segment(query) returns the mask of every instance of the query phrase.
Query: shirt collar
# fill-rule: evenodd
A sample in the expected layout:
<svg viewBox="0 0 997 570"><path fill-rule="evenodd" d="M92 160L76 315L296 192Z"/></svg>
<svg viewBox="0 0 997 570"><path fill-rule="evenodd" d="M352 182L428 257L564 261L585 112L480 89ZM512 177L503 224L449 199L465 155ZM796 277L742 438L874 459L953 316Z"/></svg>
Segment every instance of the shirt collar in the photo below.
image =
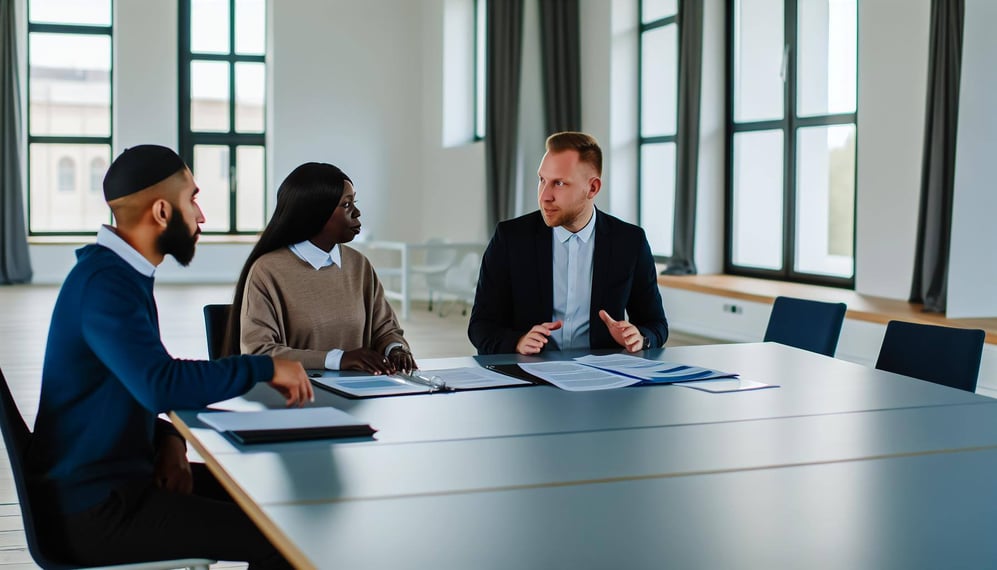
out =
<svg viewBox="0 0 997 570"><path fill-rule="evenodd" d="M595 224L595 220L597 213L597 209L593 208L591 217L588 223L582 229L575 233L573 233L561 226L557 226L553 228L554 236L560 243L564 243L573 235L577 235L581 241L587 243L593 234Z"/></svg>
<svg viewBox="0 0 997 570"><path fill-rule="evenodd" d="M156 266L147 259L117 234L113 227L107 225L102 225L97 234L97 238L96 243L111 250L138 272L147 277L154 277Z"/></svg>
<svg viewBox="0 0 997 570"><path fill-rule="evenodd" d="M327 252L316 246L310 240L307 240L291 245L290 248L297 256L317 270L330 265L335 265L342 267L341 253L339 244L334 245L331 251Z"/></svg>

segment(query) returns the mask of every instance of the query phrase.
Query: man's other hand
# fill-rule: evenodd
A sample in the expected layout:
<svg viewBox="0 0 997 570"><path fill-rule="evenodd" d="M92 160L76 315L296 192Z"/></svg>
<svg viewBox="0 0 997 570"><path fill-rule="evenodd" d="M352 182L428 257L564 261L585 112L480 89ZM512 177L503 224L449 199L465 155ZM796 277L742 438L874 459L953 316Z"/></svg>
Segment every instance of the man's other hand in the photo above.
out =
<svg viewBox="0 0 997 570"><path fill-rule="evenodd" d="M284 396L288 406L297 405L301 407L304 403L314 401L314 395L313 388L301 363L284 359L274 358L274 377L268 384Z"/></svg>
<svg viewBox="0 0 997 570"><path fill-rule="evenodd" d="M530 355L539 353L545 346L548 342L551 332L561 328L563 323L559 321L541 323L532 327L529 331L518 340L516 348L517 353L525 355Z"/></svg>

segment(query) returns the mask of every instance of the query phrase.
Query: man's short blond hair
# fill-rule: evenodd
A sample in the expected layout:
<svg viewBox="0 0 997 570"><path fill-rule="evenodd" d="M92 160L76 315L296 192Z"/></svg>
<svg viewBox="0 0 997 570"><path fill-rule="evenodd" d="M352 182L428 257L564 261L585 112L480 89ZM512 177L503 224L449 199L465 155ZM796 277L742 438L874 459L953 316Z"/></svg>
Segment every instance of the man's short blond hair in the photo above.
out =
<svg viewBox="0 0 997 570"><path fill-rule="evenodd" d="M546 151L552 153L574 150L578 152L580 162L591 165L600 177L602 173L602 151L596 139L588 134L581 132L566 131L552 134L546 140Z"/></svg>

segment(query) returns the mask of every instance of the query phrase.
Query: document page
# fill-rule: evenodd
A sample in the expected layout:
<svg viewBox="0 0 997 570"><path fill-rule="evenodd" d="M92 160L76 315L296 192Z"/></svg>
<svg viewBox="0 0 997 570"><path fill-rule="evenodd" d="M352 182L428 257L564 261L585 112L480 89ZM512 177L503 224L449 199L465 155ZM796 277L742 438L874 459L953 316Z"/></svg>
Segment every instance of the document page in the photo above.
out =
<svg viewBox="0 0 997 570"><path fill-rule="evenodd" d="M402 378L393 376L357 375L342 376L313 372L310 374L312 381L322 386L355 397L364 397L427 393L431 391L429 387L408 382Z"/></svg>
<svg viewBox="0 0 997 570"><path fill-rule="evenodd" d="M511 386L528 385L532 383L523 380L517 379L480 367L465 367L459 368L430 371L423 372L428 375L435 376L443 380L447 388L455 390L462 390Z"/></svg>
<svg viewBox="0 0 997 570"><path fill-rule="evenodd" d="M630 376L641 380L645 383L672 383L723 378L735 378L739 374L672 362L658 361L620 354L597 356L591 355L575 358L577 362L613 373Z"/></svg>
<svg viewBox="0 0 997 570"><path fill-rule="evenodd" d="M713 393L723 393L771 388L775 388L779 386L756 381L737 378L727 378L702 381L694 381L677 384L677 386L685 387Z"/></svg>
<svg viewBox="0 0 997 570"><path fill-rule="evenodd" d="M548 361L550 362L526 363L519 363L520 368L533 375L543 379L564 390L571 391L587 391L619 388L629 386L637 383L641 380L635 377L623 376L597 368L570 361Z"/></svg>

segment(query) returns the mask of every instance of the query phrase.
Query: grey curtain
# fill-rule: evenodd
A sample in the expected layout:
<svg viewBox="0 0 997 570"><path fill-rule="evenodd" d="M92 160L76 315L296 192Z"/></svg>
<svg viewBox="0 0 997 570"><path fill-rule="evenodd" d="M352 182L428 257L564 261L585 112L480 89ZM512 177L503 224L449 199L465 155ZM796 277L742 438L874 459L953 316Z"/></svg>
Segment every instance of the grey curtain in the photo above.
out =
<svg viewBox="0 0 997 570"><path fill-rule="evenodd" d="M915 260L910 298L911 302L923 303L925 312L945 313L946 305L951 221L954 190L955 158L964 13L964 0L932 0L927 102L918 229Z"/></svg>
<svg viewBox="0 0 997 570"><path fill-rule="evenodd" d="M523 0L491 0L486 3L486 87L485 137L487 206L487 221L491 227L515 214L516 200L518 116L520 92L523 14Z"/></svg>
<svg viewBox="0 0 997 570"><path fill-rule="evenodd" d="M703 0L684 0L680 3L679 16L679 54L678 107L676 149L676 178L673 233L673 252L663 273L668 274L695 274L697 270L694 259L700 123L703 26Z"/></svg>
<svg viewBox="0 0 997 570"><path fill-rule="evenodd" d="M21 182L19 88L16 45L16 19L12 0L0 0L0 241L0 284L22 283L30 281L32 275L23 212L22 186Z"/></svg>
<svg viewBox="0 0 997 570"><path fill-rule="evenodd" d="M579 0L540 0L540 29L542 49L542 63L545 121L546 134L551 134L562 131L577 131L581 129L581 88L579 24Z"/></svg>

